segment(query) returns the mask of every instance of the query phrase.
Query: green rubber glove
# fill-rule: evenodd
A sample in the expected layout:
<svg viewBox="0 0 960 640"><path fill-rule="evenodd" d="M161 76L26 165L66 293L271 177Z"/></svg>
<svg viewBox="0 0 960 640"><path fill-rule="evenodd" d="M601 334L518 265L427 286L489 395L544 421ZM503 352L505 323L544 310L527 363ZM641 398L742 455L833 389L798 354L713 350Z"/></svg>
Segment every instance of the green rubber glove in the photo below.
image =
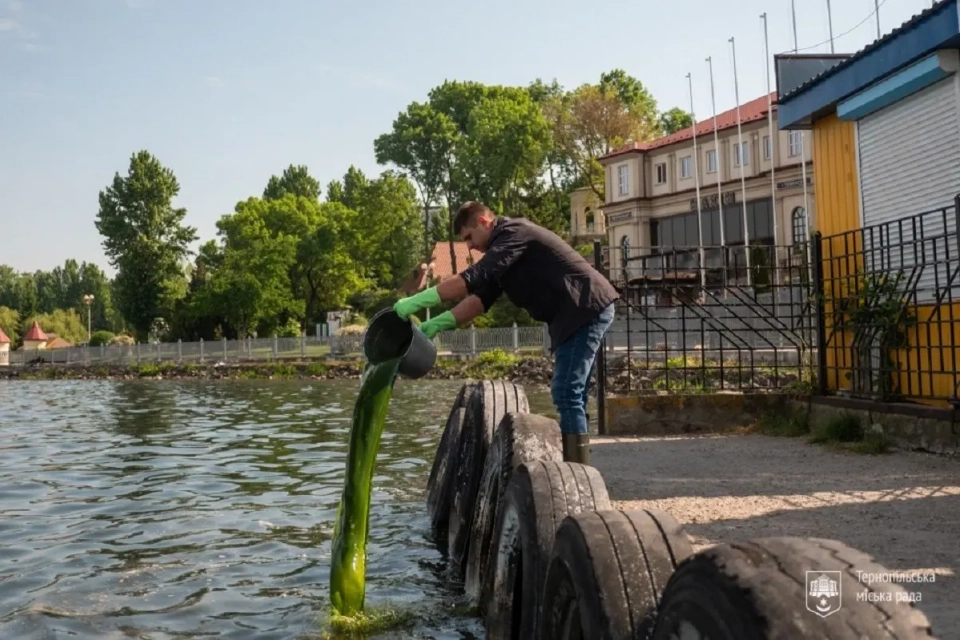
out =
<svg viewBox="0 0 960 640"><path fill-rule="evenodd" d="M456 320L451 311L446 311L438 315L423 323L418 327L430 340L439 333L446 330L456 329L457 324Z"/></svg>
<svg viewBox="0 0 960 640"><path fill-rule="evenodd" d="M403 298L397 301L393 307L395 312L402 318L407 318L422 309L427 308L431 308L441 303L436 287L432 287L409 297Z"/></svg>

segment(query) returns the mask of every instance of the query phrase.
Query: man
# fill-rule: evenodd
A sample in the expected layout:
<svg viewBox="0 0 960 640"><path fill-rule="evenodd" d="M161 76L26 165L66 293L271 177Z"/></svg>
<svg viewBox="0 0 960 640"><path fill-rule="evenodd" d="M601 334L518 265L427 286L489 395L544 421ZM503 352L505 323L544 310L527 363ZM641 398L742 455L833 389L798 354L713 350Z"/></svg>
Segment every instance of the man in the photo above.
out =
<svg viewBox="0 0 960 640"><path fill-rule="evenodd" d="M459 274L413 296L399 300L394 307L399 316L405 317L447 301L460 301L455 307L421 324L420 329L429 337L469 322L489 309L502 293L537 320L548 324L552 351L555 355L552 397L558 411L565 460L589 464L589 438L586 411L590 377L597 352L614 317L614 303L620 297L614 287L574 249L556 234L523 218L500 217L480 202L467 202L460 207L454 218L454 232L471 247L484 252L483 258Z"/></svg>

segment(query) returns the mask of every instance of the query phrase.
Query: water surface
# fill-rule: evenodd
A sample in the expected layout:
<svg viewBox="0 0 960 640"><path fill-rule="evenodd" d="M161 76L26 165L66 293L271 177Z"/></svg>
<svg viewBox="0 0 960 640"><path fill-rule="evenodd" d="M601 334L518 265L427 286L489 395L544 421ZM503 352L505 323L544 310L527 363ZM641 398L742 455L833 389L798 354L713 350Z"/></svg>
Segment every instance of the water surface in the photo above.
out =
<svg viewBox="0 0 960 640"><path fill-rule="evenodd" d="M330 549L358 381L49 381L0 382L0 638L164 639L185 638L303 639L320 630L327 610ZM401 637L466 639L485 637L480 622L459 613L460 595L444 573L444 559L429 536L423 492L441 428L461 381L399 381L394 393L376 467L367 568L367 606L387 603L417 610L420 622ZM550 411L549 397L544 390L526 387L534 411Z"/></svg>

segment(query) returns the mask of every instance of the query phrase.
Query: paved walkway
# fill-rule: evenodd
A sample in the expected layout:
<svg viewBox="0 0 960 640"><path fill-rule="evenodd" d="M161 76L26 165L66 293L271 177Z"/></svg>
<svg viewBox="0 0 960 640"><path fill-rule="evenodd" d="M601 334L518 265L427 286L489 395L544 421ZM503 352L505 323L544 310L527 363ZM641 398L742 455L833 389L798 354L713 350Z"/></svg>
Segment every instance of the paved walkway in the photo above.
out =
<svg viewBox="0 0 960 640"><path fill-rule="evenodd" d="M880 456L845 453L791 439L753 435L662 438L594 438L592 464L602 471L610 496L619 509L651 507L669 511L683 524L698 548L736 539L784 535L836 539L866 553L890 570L936 572L935 582L903 585L909 591L921 591L920 609L928 616L940 640L960 637L960 461L925 454L901 452Z"/></svg>

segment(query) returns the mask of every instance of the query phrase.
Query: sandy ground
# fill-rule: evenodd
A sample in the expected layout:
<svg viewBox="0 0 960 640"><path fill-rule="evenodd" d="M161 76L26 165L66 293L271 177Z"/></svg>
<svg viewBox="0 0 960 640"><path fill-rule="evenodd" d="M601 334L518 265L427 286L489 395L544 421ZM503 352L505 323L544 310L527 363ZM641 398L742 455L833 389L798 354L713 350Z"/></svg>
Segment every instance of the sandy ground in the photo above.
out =
<svg viewBox="0 0 960 640"><path fill-rule="evenodd" d="M835 539L867 553L891 571L919 570L936 572L935 583L903 585L909 591L921 591L920 609L928 616L939 639L960 639L960 461L925 454L898 452L880 457L841 452L791 439L749 435L659 438L593 438L592 463L603 474L611 500L620 508L658 508L668 511L682 523L697 548L736 539L784 535Z"/></svg>

